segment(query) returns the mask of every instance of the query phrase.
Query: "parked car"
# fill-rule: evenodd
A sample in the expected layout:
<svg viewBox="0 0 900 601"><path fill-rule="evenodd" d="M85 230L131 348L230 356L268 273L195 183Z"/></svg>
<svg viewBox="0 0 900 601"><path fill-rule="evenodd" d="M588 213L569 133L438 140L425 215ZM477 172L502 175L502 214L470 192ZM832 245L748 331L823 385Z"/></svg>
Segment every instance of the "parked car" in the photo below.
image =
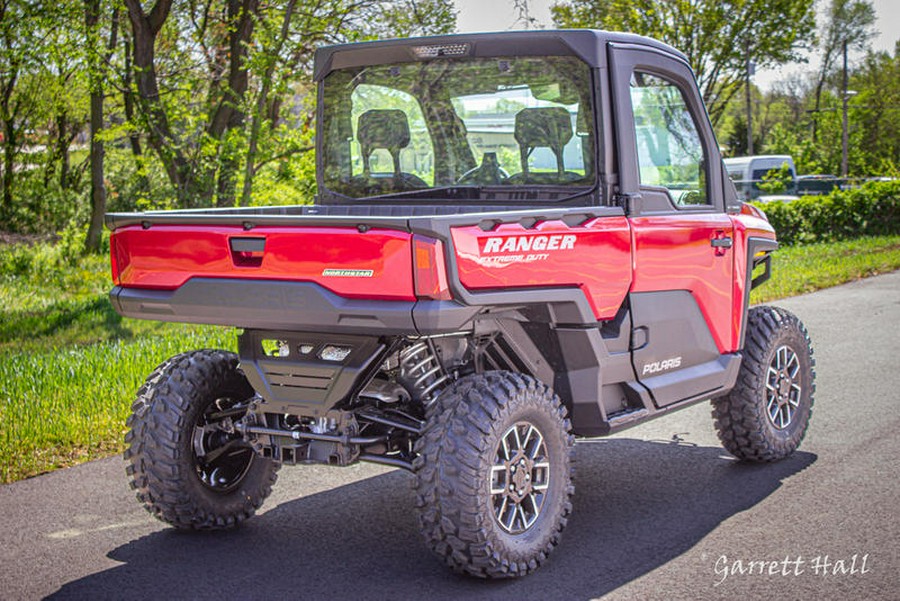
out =
<svg viewBox="0 0 900 601"><path fill-rule="evenodd" d="M836 176L829 174L808 174L797 176L796 194L800 196L807 195L821 195L828 194L835 190L840 188L842 181Z"/></svg>
<svg viewBox="0 0 900 601"><path fill-rule="evenodd" d="M790 194L794 193L796 189L797 174L794 162L790 155L755 155L753 156L725 158L724 162L727 174L734 183L739 196L743 200L755 199L766 192L760 189L759 184L770 171L782 169L786 164L789 168L791 182L784 192Z"/></svg>

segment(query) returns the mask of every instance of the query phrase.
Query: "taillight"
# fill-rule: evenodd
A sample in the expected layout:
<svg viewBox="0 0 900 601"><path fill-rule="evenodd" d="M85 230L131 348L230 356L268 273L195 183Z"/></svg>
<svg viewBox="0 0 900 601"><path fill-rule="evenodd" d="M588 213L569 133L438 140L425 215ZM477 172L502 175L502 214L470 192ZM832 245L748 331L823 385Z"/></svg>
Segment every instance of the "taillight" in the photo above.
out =
<svg viewBox="0 0 900 601"><path fill-rule="evenodd" d="M117 237L115 233L113 233L110 239L110 255L111 273L113 284L117 286L120 285L120 275L122 271L127 265L127 261L122 251Z"/></svg>
<svg viewBox="0 0 900 601"><path fill-rule="evenodd" d="M413 239L413 252L415 287L416 295L421 298L427 298L437 300L450 300L452 297L449 289L443 250L443 245L441 241L415 235Z"/></svg>

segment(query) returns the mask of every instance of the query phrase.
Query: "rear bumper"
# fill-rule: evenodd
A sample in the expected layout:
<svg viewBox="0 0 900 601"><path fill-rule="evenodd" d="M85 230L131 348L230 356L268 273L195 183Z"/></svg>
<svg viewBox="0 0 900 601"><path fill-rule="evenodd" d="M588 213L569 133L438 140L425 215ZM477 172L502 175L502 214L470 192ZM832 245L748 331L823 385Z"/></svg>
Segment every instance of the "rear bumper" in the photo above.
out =
<svg viewBox="0 0 900 601"><path fill-rule="evenodd" d="M463 328L479 310L453 301L395 301L348 299L337 295L313 282L291 282L271 280L257 280L194 278L175 290L161 290L116 287L109 293L114 310L126 317L164 321L219 325L250 329L328 332L379 335L419 335L452 332Z"/></svg>

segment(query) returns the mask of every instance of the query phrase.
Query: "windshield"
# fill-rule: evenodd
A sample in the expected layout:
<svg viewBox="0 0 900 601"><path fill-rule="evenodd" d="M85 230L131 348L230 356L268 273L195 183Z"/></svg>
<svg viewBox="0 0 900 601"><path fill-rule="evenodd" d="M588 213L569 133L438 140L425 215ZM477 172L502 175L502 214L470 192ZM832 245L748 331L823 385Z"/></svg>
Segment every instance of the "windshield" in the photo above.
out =
<svg viewBox="0 0 900 601"><path fill-rule="evenodd" d="M544 199L560 199L592 186L594 179L590 72L587 65L574 57L529 57L440 59L423 62L391 64L332 71L324 80L322 171L326 189L354 199L387 195L427 198L523 200L521 187L540 188Z"/></svg>

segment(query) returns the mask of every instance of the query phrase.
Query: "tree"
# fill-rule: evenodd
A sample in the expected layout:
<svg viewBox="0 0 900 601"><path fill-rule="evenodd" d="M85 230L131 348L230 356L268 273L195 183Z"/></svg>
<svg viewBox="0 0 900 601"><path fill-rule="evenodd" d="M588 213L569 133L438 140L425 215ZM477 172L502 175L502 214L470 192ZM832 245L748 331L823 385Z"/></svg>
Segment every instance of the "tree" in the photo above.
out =
<svg viewBox="0 0 900 601"><path fill-rule="evenodd" d="M106 208L106 190L104 178L104 168L105 150L101 134L104 128L104 88L108 75L106 67L117 45L119 19L118 7L110 8L110 25L108 42L104 46L101 36L100 22L104 6L102 0L84 0L84 42L83 47L86 53L87 76L90 99L90 115L89 124L90 146L89 159L90 163L91 183L89 195L91 212L87 234L85 240L85 252L99 252L101 247L103 219Z"/></svg>
<svg viewBox="0 0 900 601"><path fill-rule="evenodd" d="M870 175L896 175L900 164L900 42L891 56L888 52L869 53L851 75L850 84L859 94L854 98L850 161L851 173Z"/></svg>
<svg viewBox="0 0 900 601"><path fill-rule="evenodd" d="M28 74L36 59L34 50L41 35L41 24L32 7L15 0L0 0L0 132L3 148L2 181L0 195L0 215L6 216L12 209L13 185L16 167L16 159L24 142L23 137L31 113L37 108L33 97L22 91Z"/></svg>
<svg viewBox="0 0 900 601"><path fill-rule="evenodd" d="M193 1L157 0L147 13L139 0L125 0L132 25L131 65L135 81L138 115L151 145L162 162L183 206L234 205L239 174L243 174L241 203L248 203L257 169L273 157L285 157L310 147L295 143L295 132L277 141L286 142L282 152L269 152L266 136L275 129L285 100L295 102L307 94L295 84L309 74L314 48L324 43L390 36L452 31L456 18L449 0L405 0L398 2L378 2L374 0L324 0L263 3L258 0ZM156 48L165 48L167 52L156 56Z"/></svg>
<svg viewBox="0 0 900 601"><path fill-rule="evenodd" d="M308 136L298 135L296 131L275 130L279 102L273 103L271 97L272 91L281 89L282 94L291 87L290 82L296 82L298 71L309 72L315 47L326 41L341 41L343 37L351 38L358 34L365 38L394 37L450 33L455 29L456 12L451 2L444 0L405 0L397 2L359 3L355 8L356 15L347 12L347 5L321 3L312 10L302 7L296 11L296 0L289 0L284 9L260 19L257 38L251 51L250 62L259 78L255 106L252 116L245 160L243 186L240 205L250 205L254 178L258 170L270 161L313 150ZM260 152L260 140L266 133L271 136L268 152ZM295 84L294 92L304 97L310 91L298 89ZM301 127L311 128L310 114ZM375 13L380 13L382 18L367 20Z"/></svg>
<svg viewBox="0 0 900 601"><path fill-rule="evenodd" d="M310 77L315 49L321 45L379 38L453 32L456 14L451 0L59 0L50 3L31 0L0 0L0 227L13 230L56 231L76 222L80 228L90 213L85 249L98 250L102 237L102 218L108 203L113 210L173 207L232 206L237 202L306 202L315 185L312 163L315 93ZM89 132L89 159L70 162L73 144ZM254 182L260 182L260 194L254 199ZM82 176L89 165L90 187Z"/></svg>
<svg viewBox="0 0 900 601"><path fill-rule="evenodd" d="M869 0L832 0L827 13L827 18L824 29L825 35L820 38L817 45L820 51L821 61L815 88L815 103L812 124L812 141L816 143L818 136L818 112L821 107L822 92L827 79L832 73L836 63L845 46L851 50L864 50L875 33L874 29L875 15L874 8Z"/></svg>
<svg viewBox="0 0 900 601"><path fill-rule="evenodd" d="M701 92L714 126L719 123L730 100L740 90L740 82L747 77L747 54L760 67L770 67L802 59L801 51L810 45L815 27L814 14L814 0L572 0L555 4L551 9L556 25L564 27L590 27L627 31L655 38L672 45L686 55L696 75Z"/></svg>

